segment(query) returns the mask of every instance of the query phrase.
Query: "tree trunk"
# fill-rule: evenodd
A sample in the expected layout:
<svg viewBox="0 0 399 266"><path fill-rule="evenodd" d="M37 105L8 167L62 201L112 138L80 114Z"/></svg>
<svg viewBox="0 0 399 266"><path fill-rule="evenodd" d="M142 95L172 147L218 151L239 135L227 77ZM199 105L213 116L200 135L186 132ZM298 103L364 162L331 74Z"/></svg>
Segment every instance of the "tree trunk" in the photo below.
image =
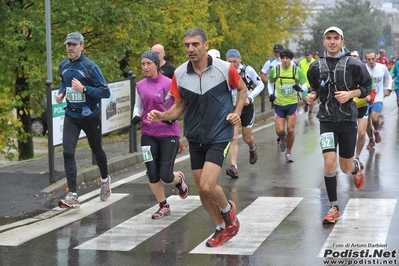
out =
<svg viewBox="0 0 399 266"><path fill-rule="evenodd" d="M26 140L22 141L18 138L18 144L19 160L20 160L32 159L34 156L34 152L33 139L30 133L31 133L30 123L31 123L30 113L29 111L27 115L25 112L20 112L24 114L20 115L17 115L20 117L22 124L23 122L23 127L25 132L29 132L29 134L26 139Z"/></svg>
<svg viewBox="0 0 399 266"><path fill-rule="evenodd" d="M33 140L31 134L31 128L30 105L30 96L28 93L26 97L22 97L24 91L29 91L29 86L26 77L19 77L16 81L16 95L20 95L23 105L17 107L17 116L21 121L23 125L23 132L22 130L19 132L20 136L17 136L18 144L19 160L24 160L33 158L34 156Z"/></svg>

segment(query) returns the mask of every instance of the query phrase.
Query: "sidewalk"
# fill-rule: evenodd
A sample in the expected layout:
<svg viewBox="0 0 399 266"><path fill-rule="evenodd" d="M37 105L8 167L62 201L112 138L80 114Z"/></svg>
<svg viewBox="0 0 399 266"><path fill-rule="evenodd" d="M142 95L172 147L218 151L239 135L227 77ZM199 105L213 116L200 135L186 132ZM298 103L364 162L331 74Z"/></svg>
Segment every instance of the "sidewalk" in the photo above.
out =
<svg viewBox="0 0 399 266"><path fill-rule="evenodd" d="M9 198L3 203L12 206L2 206L6 209L13 209L13 212L3 214L0 210L0 216L13 217L17 211L20 216L27 213L32 205L56 205L56 194L64 194L67 187L64 169L64 161L62 153L62 146L56 147L55 162L55 179L56 183L50 185L49 170L49 159L47 155L47 138L35 138L35 153L46 153L43 157L36 159L18 162L11 162L0 164L0 179L2 183L0 190L2 197ZM140 136L138 133L138 151L133 153L129 153L128 134L121 136L107 136L103 138L103 147L108 159L108 172L111 174L143 162L140 145ZM92 165L92 154L90 148L87 143L86 139L81 139L77 145L81 147L76 150L76 161L78 172L77 179L77 184L98 180L100 175L97 165ZM274 112L270 107L270 103L266 100L265 105L265 112L260 112L261 107L259 102L256 103L256 123L262 123L263 121L272 119ZM186 139L182 138L183 146L188 147Z"/></svg>

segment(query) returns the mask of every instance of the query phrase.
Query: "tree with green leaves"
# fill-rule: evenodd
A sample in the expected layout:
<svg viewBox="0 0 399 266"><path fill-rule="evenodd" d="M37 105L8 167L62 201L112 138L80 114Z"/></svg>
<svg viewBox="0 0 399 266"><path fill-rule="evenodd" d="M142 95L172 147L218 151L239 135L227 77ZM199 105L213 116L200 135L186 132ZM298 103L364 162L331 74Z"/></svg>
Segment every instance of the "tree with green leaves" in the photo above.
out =
<svg viewBox="0 0 399 266"><path fill-rule="evenodd" d="M33 158L33 145L30 127L32 113L41 113L44 109L42 102L45 97L46 63L46 46L44 6L44 1L9 0L2 2L0 12L4 14L2 27L0 31L0 57L4 60L0 67L0 83L2 87L0 91L1 106L0 115L0 150L7 158L12 159L14 155L12 151L17 149L20 160ZM126 5L124 1L87 1L81 2L53 0L51 4L53 57L52 59L53 83L56 87L59 83L58 63L66 58L65 38L68 33L74 31L79 31L86 37L85 50L90 56L104 70L107 80L120 79L122 70L118 67L118 62L122 59L126 50L133 50L140 41L132 41L129 33L133 31L134 21L142 18L131 12L132 8L140 8L139 3ZM146 33L142 33L144 38Z"/></svg>
<svg viewBox="0 0 399 266"><path fill-rule="evenodd" d="M381 24L378 18L378 13L374 10L370 9L368 1L360 0L342 0L336 2L335 8L326 9L317 14L315 21L310 27L314 39L306 40L301 40L299 43L301 53L308 49L321 52L325 50L322 42L324 30L331 26L336 26L342 29L344 33L345 42L345 46L351 51L355 50L360 51L363 49L376 47L382 31Z"/></svg>
<svg viewBox="0 0 399 266"><path fill-rule="evenodd" d="M157 43L163 44L167 53L167 59L178 66L188 59L183 44L183 35L187 29L197 26L203 28L207 33L210 44L224 52L233 47L241 50L246 61L258 66L267 59L274 43L281 43L292 36L290 28L300 26L307 17L306 6L301 0L283 0L233 1L211 0L207 1L197 0L166 0L162 1L148 0L127 1L115 0L70 1L52 0L50 4L51 16L52 58L53 87L57 87L59 83L58 63L66 59L65 36L71 32L81 32L85 38L85 55L98 64L107 81L116 80L127 76L128 70L133 70L141 79L140 55ZM0 3L0 19L2 23L0 30L0 58L4 59L0 67L0 151L10 159L14 157L13 150L17 150L21 161L34 157L32 135L30 127L32 113L40 114L44 109L43 100L46 94L45 83L47 77L46 64L45 1L29 0L5 0Z"/></svg>
<svg viewBox="0 0 399 266"><path fill-rule="evenodd" d="M267 60L274 56L273 51L273 46L277 43L285 44L294 35L293 28L298 28L304 24L308 16L308 12L310 4L300 0L283 0L279 1L261 0L256 1L210 1L210 6L209 13L211 17L210 23L217 29L217 35L222 37L222 43L211 43L210 48L214 48L219 50L223 58L228 49L234 48L239 50L245 62L249 63L255 66L263 65Z"/></svg>

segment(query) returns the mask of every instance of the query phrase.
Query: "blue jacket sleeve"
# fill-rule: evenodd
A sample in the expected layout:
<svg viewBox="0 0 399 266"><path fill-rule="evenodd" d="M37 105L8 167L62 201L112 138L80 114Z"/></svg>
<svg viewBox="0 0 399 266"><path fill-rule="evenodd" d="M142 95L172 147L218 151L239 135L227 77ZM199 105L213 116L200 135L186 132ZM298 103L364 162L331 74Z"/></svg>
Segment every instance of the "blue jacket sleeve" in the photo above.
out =
<svg viewBox="0 0 399 266"><path fill-rule="evenodd" d="M90 99L95 102L100 102L102 98L109 98L110 96L110 91L103 75L100 69L96 64L91 70L90 73L90 80L91 84L90 85L86 85L87 91L86 96Z"/></svg>

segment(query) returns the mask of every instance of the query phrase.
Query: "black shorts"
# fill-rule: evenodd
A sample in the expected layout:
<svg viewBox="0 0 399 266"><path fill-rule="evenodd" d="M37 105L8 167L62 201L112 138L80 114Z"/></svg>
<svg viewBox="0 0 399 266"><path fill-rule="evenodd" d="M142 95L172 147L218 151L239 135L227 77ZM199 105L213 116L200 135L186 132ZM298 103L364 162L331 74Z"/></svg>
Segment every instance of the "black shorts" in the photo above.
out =
<svg viewBox="0 0 399 266"><path fill-rule="evenodd" d="M244 106L242 110L241 117L241 124L243 127L247 127L251 128L253 125L255 116L254 113L254 104L252 103L247 106Z"/></svg>
<svg viewBox="0 0 399 266"><path fill-rule="evenodd" d="M338 122L334 123L330 122L320 122L320 145L323 153L332 151L337 152L337 147L339 143L339 155L340 157L348 159L353 157L357 139L357 130L358 132L357 122L346 122Z"/></svg>
<svg viewBox="0 0 399 266"><path fill-rule="evenodd" d="M151 154L151 159L146 161L146 157L144 159L147 170L147 174L149 178L149 183L157 183L161 180L166 183L171 183L174 179L173 168L174 170L174 163L176 158L179 145L179 137L165 137L159 138L146 135L142 135L141 141L141 145L143 152L143 158L145 155L145 147L149 147L150 151L147 153Z"/></svg>
<svg viewBox="0 0 399 266"><path fill-rule="evenodd" d="M228 152L230 146L230 142L219 143L207 145L196 143L190 142L189 147L191 167L192 171L193 170L203 169L205 162L210 162L222 167Z"/></svg>
<svg viewBox="0 0 399 266"><path fill-rule="evenodd" d="M364 106L359 108L358 109L358 114L357 118L359 119L363 118L367 118L368 114L368 106Z"/></svg>

